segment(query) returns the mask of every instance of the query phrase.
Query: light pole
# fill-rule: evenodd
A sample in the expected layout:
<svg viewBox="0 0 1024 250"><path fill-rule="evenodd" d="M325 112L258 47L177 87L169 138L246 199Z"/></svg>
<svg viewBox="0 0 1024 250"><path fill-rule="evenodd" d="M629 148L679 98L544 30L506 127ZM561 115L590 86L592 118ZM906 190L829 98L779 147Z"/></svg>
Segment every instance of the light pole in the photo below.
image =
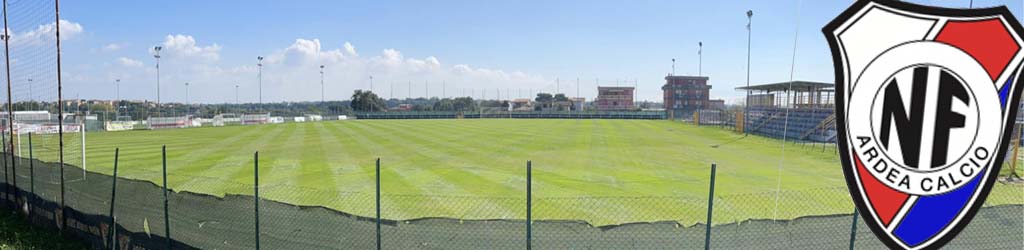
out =
<svg viewBox="0 0 1024 250"><path fill-rule="evenodd" d="M321 95L321 102L322 106L325 102L324 87L324 71L325 65L320 65L320 75Z"/></svg>
<svg viewBox="0 0 1024 250"><path fill-rule="evenodd" d="M191 113L190 110L189 93L188 89L190 84L187 82L185 82L185 102L186 112L186 116L190 114Z"/></svg>
<svg viewBox="0 0 1024 250"><path fill-rule="evenodd" d="M119 95L119 91L120 79L115 79L116 98L117 104L117 109L115 113L115 119L116 121L119 116L119 114L121 107L121 103Z"/></svg>
<svg viewBox="0 0 1024 250"><path fill-rule="evenodd" d="M675 73L675 60L676 62L675 58L673 58L671 59L672 63L672 69L671 73L672 71L671 75L674 75Z"/></svg>
<svg viewBox="0 0 1024 250"><path fill-rule="evenodd" d="M33 84L33 80L32 78L28 78L27 80L29 87L29 93L30 91L29 98L29 103L32 104L32 108L34 109L36 105L34 105L34 101Z"/></svg>
<svg viewBox="0 0 1024 250"><path fill-rule="evenodd" d="M743 126L744 130L744 135L747 135L749 130L745 127L749 119L750 94L750 88L749 90L750 82L750 70L751 39L752 21L753 11L749 10L745 13L748 18L748 23L746 27L748 31L747 71L746 84L746 98L745 105Z"/></svg>
<svg viewBox="0 0 1024 250"><path fill-rule="evenodd" d="M699 64L698 76L702 76L702 42L698 42L698 55L699 61L698 66Z"/></svg>
<svg viewBox="0 0 1024 250"><path fill-rule="evenodd" d="M154 49L154 57L156 61L156 76L157 90L156 88L157 94L157 116L160 116L161 107L160 106L160 65L160 52L163 48L160 46L155 46Z"/></svg>
<svg viewBox="0 0 1024 250"><path fill-rule="evenodd" d="M262 62L263 58L262 56L258 56L257 61L258 59L257 67L258 65L258 99L259 109L261 112L263 108L262 103L262 66L263 66Z"/></svg>
<svg viewBox="0 0 1024 250"><path fill-rule="evenodd" d="M323 114L323 109L326 109L325 98L324 76L324 71L325 65L321 65L319 66L320 70L320 75L321 95L321 114Z"/></svg>
<svg viewBox="0 0 1024 250"><path fill-rule="evenodd" d="M240 104L238 95L239 89L239 85L236 83L234 87L235 87L235 96L236 98L235 97L236 104Z"/></svg>
<svg viewBox="0 0 1024 250"><path fill-rule="evenodd" d="M373 92L374 88L373 83L373 76L371 75L369 76L370 90L368 91Z"/></svg>

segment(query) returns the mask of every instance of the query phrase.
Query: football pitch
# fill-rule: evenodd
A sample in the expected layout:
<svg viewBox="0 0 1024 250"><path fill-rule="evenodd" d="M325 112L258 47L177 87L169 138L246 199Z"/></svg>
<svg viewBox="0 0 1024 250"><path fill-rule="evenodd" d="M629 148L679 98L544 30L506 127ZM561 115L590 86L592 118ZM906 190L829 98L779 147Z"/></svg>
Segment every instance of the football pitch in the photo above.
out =
<svg viewBox="0 0 1024 250"><path fill-rule="evenodd" d="M300 205L322 206L362 216L374 215L375 160L380 157L383 218L408 219L427 217L448 217L466 219L525 219L526 163L532 161L533 177L534 219L560 219L583 220L599 225L646 221L679 221L686 224L704 221L712 163L717 164L716 195L716 221L782 218L827 214L852 213L853 207L846 193L841 165L832 146L795 144L757 136L747 136L717 127L703 127L663 120L477 119L469 120L372 120L338 121L140 131L87 133L87 164L90 171L112 174L115 148L120 148L119 176L161 183L161 145L167 145L168 186L174 190L216 195L253 193L253 153L259 151L260 197ZM1024 203L1024 193L1019 185L997 184L993 195L1011 198L990 199L990 203ZM776 206L776 188L783 190Z"/></svg>

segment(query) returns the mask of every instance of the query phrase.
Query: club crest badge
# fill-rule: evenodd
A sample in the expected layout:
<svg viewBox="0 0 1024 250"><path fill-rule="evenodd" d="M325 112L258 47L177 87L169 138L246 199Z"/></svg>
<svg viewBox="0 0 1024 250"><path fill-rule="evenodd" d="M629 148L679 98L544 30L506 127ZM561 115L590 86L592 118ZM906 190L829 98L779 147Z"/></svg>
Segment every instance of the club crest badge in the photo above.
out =
<svg viewBox="0 0 1024 250"><path fill-rule="evenodd" d="M832 51L836 82L836 108L838 143L846 180L852 197L866 223L878 237L891 248L928 249L940 247L957 235L969 222L984 202L995 181L1006 152L1021 93L1019 81L1023 57L1020 24L1005 7L981 9L946 9L885 0L857 1L823 29Z"/></svg>

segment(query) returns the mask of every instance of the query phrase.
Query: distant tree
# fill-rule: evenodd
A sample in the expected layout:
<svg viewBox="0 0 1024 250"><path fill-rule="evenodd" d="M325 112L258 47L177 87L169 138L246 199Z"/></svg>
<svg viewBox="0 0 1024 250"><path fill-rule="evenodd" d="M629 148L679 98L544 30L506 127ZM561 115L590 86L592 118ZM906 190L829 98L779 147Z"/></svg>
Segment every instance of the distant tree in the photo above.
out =
<svg viewBox="0 0 1024 250"><path fill-rule="evenodd" d="M545 93L538 93L536 98L535 99L536 102L544 104L549 103L553 100L553 98L551 94Z"/></svg>
<svg viewBox="0 0 1024 250"><path fill-rule="evenodd" d="M559 102L568 101L570 100L562 93L559 93L555 95L553 99L554 99L555 102Z"/></svg>
<svg viewBox="0 0 1024 250"><path fill-rule="evenodd" d="M383 99L379 97L375 94L370 91L355 90L351 97L350 106L354 111L371 112L382 111L386 109L386 105Z"/></svg>

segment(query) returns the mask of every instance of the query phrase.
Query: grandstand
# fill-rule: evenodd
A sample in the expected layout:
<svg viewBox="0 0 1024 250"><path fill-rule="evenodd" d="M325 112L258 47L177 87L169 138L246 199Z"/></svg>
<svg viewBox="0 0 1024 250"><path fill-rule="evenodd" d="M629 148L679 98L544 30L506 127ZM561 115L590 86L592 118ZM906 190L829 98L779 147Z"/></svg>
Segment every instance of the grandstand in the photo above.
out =
<svg viewBox="0 0 1024 250"><path fill-rule="evenodd" d="M751 93L744 124L745 132L775 138L784 138L788 140L816 142L834 142L836 138L834 106L834 84L828 83L801 81L792 81L757 85L746 87L738 87L737 90L750 91Z"/></svg>

